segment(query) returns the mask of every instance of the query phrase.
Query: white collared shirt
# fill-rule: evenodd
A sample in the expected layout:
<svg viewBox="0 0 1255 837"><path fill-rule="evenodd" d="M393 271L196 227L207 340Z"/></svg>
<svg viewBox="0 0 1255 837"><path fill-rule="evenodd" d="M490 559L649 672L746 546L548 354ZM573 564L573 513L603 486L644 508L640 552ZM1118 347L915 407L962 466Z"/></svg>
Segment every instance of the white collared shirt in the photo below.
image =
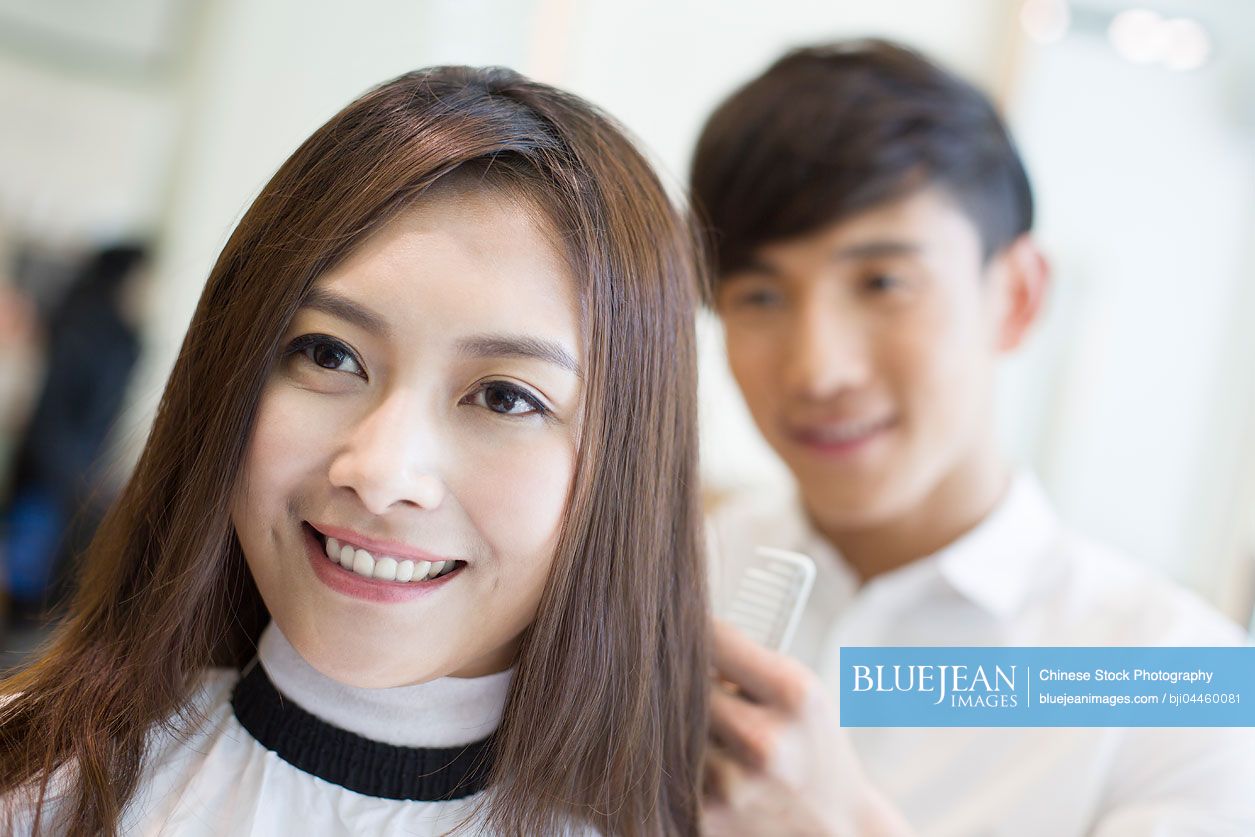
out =
<svg viewBox="0 0 1255 837"><path fill-rule="evenodd" d="M797 497L741 496L720 506L712 516L720 556L711 573L716 609L725 607L754 546L773 546L805 552L815 559L818 576L789 652L815 670L835 700L838 696L841 646L1228 646L1248 643L1247 634L1195 595L1142 566L1089 541L1061 525L1035 478L1021 473L997 508L978 526L941 551L874 578L860 588L857 574L809 524ZM848 731L868 776L922 834L932 837L1020 837L1190 835L1255 835L1255 729L1247 728L853 728Z"/></svg>

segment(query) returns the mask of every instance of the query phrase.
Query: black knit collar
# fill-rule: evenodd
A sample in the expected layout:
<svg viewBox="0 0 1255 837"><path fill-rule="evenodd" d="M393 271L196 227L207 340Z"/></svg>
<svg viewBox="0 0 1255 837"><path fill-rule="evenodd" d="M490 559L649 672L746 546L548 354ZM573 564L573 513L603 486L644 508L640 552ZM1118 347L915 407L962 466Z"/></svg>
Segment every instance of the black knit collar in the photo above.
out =
<svg viewBox="0 0 1255 837"><path fill-rule="evenodd" d="M399 800L444 801L467 797L484 789L492 758L492 736L468 745L444 748L403 747L375 741L332 725L307 712L276 688L261 665L255 661L235 686L231 703L238 722L262 745L299 770L363 795Z"/></svg>

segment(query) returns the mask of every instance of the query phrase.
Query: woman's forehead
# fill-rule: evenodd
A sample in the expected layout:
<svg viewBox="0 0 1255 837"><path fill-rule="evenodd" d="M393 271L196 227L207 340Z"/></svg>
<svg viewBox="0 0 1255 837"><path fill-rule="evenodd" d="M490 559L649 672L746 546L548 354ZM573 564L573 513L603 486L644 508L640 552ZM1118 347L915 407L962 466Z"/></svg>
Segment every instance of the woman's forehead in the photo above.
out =
<svg viewBox="0 0 1255 837"><path fill-rule="evenodd" d="M440 195L403 212L360 246L348 259L318 279L307 300L324 304L309 306L341 317L382 336L397 337L436 330L449 337L491 333L532 333L563 346L567 354L576 358L579 345L577 291L565 254L558 252L542 219L488 190Z"/></svg>

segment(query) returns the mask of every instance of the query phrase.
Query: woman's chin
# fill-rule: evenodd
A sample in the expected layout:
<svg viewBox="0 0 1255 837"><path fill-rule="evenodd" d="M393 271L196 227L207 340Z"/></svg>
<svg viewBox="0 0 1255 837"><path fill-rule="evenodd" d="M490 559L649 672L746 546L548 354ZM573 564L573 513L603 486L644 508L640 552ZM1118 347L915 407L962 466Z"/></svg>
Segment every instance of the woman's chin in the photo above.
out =
<svg viewBox="0 0 1255 837"><path fill-rule="evenodd" d="M404 654L378 654L364 653L360 646L355 644L347 648L329 648L324 645L307 649L294 641L293 645L307 662L321 674L343 685L358 688L390 688L421 683L448 675L450 666L447 661L418 659L412 648Z"/></svg>

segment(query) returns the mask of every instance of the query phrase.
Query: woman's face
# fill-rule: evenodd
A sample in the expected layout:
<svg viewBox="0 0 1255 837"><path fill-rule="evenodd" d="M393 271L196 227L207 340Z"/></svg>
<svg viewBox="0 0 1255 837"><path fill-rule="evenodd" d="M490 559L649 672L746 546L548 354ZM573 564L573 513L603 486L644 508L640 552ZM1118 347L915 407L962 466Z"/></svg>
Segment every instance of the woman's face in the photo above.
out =
<svg viewBox="0 0 1255 837"><path fill-rule="evenodd" d="M251 572L275 622L304 658L323 673L349 685L387 688L446 675L470 677L502 670L514 662L520 634L533 619L551 568L574 469L582 397L579 319L574 281L537 210L494 191L444 192L394 220L341 265L320 278L283 337L282 355L262 393L257 419L231 515Z"/></svg>

